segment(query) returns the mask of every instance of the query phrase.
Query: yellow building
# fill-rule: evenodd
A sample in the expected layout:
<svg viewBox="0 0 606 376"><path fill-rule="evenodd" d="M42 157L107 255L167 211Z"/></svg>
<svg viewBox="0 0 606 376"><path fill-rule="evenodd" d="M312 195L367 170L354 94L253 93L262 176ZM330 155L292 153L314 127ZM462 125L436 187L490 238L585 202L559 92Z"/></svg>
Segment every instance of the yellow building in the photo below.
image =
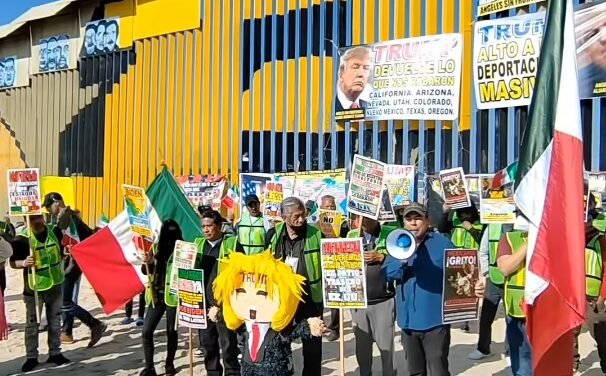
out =
<svg viewBox="0 0 606 376"><path fill-rule="evenodd" d="M469 172L492 172L515 159L526 107L476 112L473 105L471 57L475 2L451 0L232 0L124 0L104 3L98 0L65 0L34 8L9 25L0 27L0 57L16 56L19 86L0 91L0 175L8 168L39 167L43 176L70 176L75 184L76 204L89 224L94 224L102 212L112 217L123 208L119 185L147 186L164 163L177 175L221 173L236 182L238 172L271 172L291 170L297 165L306 170L348 167L353 154L359 152L392 163L416 163L420 171L432 172L450 166L462 166ZM394 39L451 32L462 33L464 43L460 114L456 122L410 121L387 121L337 125L331 122L337 47ZM119 19L119 50L82 56L89 39L87 22ZM68 69L47 72L42 69L44 57L42 39L57 35L68 35L70 51L78 50L78 57L67 59ZM520 11L536 11L541 4L534 4ZM597 112L599 124L600 101L590 107ZM5 185L0 183L0 195L6 195ZM6 202L1 200L0 210L6 212ZM591 160L593 166L602 159Z"/></svg>

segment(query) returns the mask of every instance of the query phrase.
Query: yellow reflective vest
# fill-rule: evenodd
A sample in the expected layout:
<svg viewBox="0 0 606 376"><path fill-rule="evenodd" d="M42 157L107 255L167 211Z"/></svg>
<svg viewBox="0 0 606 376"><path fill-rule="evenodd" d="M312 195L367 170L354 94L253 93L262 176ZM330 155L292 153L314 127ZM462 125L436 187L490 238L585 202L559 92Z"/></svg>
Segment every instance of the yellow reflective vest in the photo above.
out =
<svg viewBox="0 0 606 376"><path fill-rule="evenodd" d="M524 318L525 314L523 308L525 281L526 267L525 262L516 272L506 278L505 283L504 302L507 315L517 318ZM519 231L511 231L506 234L507 240L512 250L512 254L515 254L527 241L527 233L523 233Z"/></svg>

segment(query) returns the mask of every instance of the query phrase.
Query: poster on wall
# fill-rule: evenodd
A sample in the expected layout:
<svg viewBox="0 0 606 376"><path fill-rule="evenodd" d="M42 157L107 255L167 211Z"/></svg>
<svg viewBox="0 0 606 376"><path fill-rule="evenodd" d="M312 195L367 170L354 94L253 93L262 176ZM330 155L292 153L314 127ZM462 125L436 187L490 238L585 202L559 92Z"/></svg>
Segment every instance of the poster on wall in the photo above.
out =
<svg viewBox="0 0 606 376"><path fill-rule="evenodd" d="M477 16L482 16L515 8L525 6L543 1L544 0L478 0L477 7Z"/></svg>
<svg viewBox="0 0 606 376"><path fill-rule="evenodd" d="M0 57L0 89L12 88L17 86L17 71L18 65L16 56L11 56L7 57Z"/></svg>
<svg viewBox="0 0 606 376"><path fill-rule="evenodd" d="M43 73L70 69L70 61L73 61L70 57L70 37L67 35L59 35L57 36L53 36L41 39L38 44L38 72Z"/></svg>
<svg viewBox="0 0 606 376"><path fill-rule="evenodd" d="M348 212L356 214L373 219L378 219L382 203L382 197L384 189L383 179L384 180L385 163L378 161L355 154L353 162L348 194Z"/></svg>
<svg viewBox="0 0 606 376"><path fill-rule="evenodd" d="M12 216L35 215L42 213L40 191L40 177L38 168L28 168L26 169L11 169L7 170L7 184L9 215Z"/></svg>
<svg viewBox="0 0 606 376"><path fill-rule="evenodd" d="M545 21L545 12L539 12L513 17L475 22L473 57L474 88L477 108L481 110L519 106L526 106L530 104L535 82Z"/></svg>
<svg viewBox="0 0 606 376"><path fill-rule="evenodd" d="M195 208L201 205L211 206L213 210L220 210L226 181L223 176L212 176L191 175L187 176L176 176L175 179L182 189L186 196Z"/></svg>
<svg viewBox="0 0 606 376"><path fill-rule="evenodd" d="M479 271L478 254L477 250L469 249L446 249L444 257L444 272L442 304L442 320L443 324L449 324L451 323L478 319L479 298L475 294L475 286L479 278Z"/></svg>
<svg viewBox="0 0 606 376"><path fill-rule="evenodd" d="M396 120L408 119L417 120L453 120L458 119L463 43L461 34L440 34L436 35L380 42L375 44L351 46L340 49L339 70L334 99L335 121Z"/></svg>
<svg viewBox="0 0 606 376"><path fill-rule="evenodd" d="M83 45L79 56L84 57L105 54L117 51L119 50L120 18L110 18L91 22L90 22L85 25Z"/></svg>
<svg viewBox="0 0 606 376"><path fill-rule="evenodd" d="M604 45L604 41L606 33L606 1L594 1L594 2L583 4L576 10L574 15L575 21L575 29L577 52L577 64L579 84L579 93L581 98L602 97L606 96L606 51Z"/></svg>
<svg viewBox="0 0 606 376"><path fill-rule="evenodd" d="M318 207L321 203L321 198L325 196L331 196L335 198L335 202L338 210L345 214L347 205L346 194L346 169L336 169L334 170L312 171L305 171L296 173L275 173L275 181L283 184L283 194L285 198L292 196L299 197L304 203L310 200L316 202Z"/></svg>
<svg viewBox="0 0 606 376"><path fill-rule="evenodd" d="M364 260L362 252L362 238L355 239L321 239L321 260L324 300L324 306L327 308L366 308L367 304L366 287L366 281L364 267Z"/></svg>

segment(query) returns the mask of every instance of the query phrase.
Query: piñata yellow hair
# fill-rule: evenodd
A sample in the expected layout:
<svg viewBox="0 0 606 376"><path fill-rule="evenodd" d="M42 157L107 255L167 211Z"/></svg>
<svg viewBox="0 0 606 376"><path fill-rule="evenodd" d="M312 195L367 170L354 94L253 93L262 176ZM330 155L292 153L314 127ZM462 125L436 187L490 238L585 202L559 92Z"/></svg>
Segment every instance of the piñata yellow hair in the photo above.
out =
<svg viewBox="0 0 606 376"><path fill-rule="evenodd" d="M265 282L268 295L272 298L277 294L279 298L279 308L272 318L271 328L278 333L291 323L303 293L303 285L305 278L293 272L291 268L280 260L275 259L270 252L265 252L250 256L235 252L225 259L221 260L221 271L213 283L213 294L218 304L222 306L222 312L227 327L231 330L237 330L245 321L236 315L231 305L231 296L235 290L241 287L246 274L254 275L256 283Z"/></svg>

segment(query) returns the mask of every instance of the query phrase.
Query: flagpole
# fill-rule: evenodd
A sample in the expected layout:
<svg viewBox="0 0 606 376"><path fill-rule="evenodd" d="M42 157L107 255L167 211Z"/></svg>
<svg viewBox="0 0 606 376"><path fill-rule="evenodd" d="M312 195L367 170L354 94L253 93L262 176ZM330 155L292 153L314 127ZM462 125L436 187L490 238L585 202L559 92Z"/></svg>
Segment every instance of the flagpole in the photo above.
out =
<svg viewBox="0 0 606 376"><path fill-rule="evenodd" d="M32 279L34 287L33 289L35 302L35 307L37 324L39 324L41 320L40 316L39 305L39 297L37 289L36 268L36 260L33 248L32 250L30 239L33 234L30 225L30 216L26 214L26 225L29 232L28 241L29 254L34 258L34 263L29 271L32 275ZM46 235L50 237L50 234Z"/></svg>
<svg viewBox="0 0 606 376"><path fill-rule="evenodd" d="M339 330L340 334L339 341L340 364L340 368L341 376L345 376L345 363L344 342L343 317L343 313L344 311L342 308L338 308L339 312Z"/></svg>
<svg viewBox="0 0 606 376"><path fill-rule="evenodd" d="M190 376L193 376L193 343L192 345L193 340L192 329L190 328L188 329L189 335L189 360Z"/></svg>

